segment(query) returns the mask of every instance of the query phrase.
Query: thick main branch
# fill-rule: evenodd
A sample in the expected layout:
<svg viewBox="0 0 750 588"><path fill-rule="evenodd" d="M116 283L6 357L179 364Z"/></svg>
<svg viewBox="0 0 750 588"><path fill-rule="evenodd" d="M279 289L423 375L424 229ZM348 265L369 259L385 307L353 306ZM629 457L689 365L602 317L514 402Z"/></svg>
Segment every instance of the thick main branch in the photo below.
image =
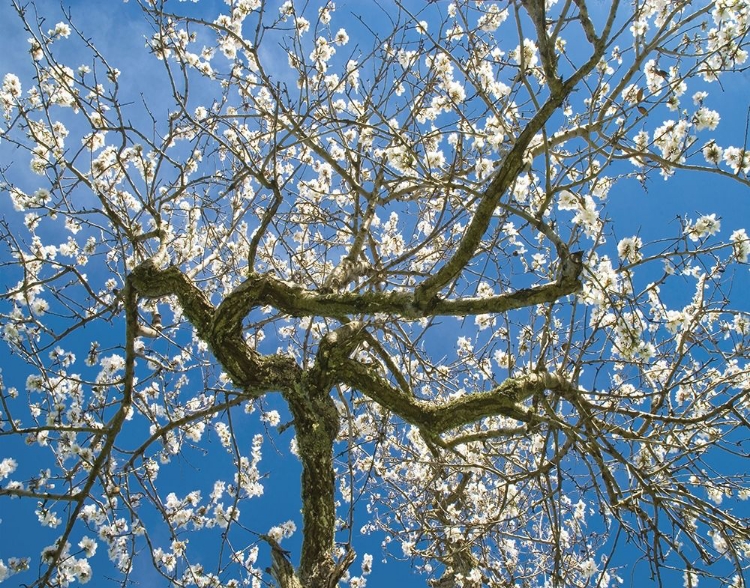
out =
<svg viewBox="0 0 750 588"><path fill-rule="evenodd" d="M231 294L216 310L197 286L174 265L160 271L152 261L148 261L135 268L131 275L131 282L141 297L154 299L174 295L178 300L185 316L196 330L198 336L207 343L236 386L248 392L277 391L294 387L300 381L301 371L294 360L287 356L278 355L263 357L246 344L241 330L244 313L219 312L232 306Z"/></svg>
<svg viewBox="0 0 750 588"><path fill-rule="evenodd" d="M487 298L462 298L450 300L435 297L428 301L419 300L416 294L407 292L323 293L307 290L301 286L265 275L254 274L226 298L217 310L216 324L234 325L255 307L269 305L288 315L342 318L353 316L385 313L411 321L428 316L460 316L502 312L555 301L578 290L580 286L579 277L582 268L580 254L573 253L563 260L560 276L557 281Z"/></svg>
<svg viewBox="0 0 750 588"><path fill-rule="evenodd" d="M536 415L523 403L530 397L548 390L564 391L570 395L578 390L563 378L549 372L532 372L508 379L491 391L464 396L436 406L433 401L421 400L400 391L369 367L351 359L341 357L337 359L339 376L342 382L360 391L383 407L389 410L404 420L436 436L461 426L494 416L504 416L524 422L531 422Z"/></svg>

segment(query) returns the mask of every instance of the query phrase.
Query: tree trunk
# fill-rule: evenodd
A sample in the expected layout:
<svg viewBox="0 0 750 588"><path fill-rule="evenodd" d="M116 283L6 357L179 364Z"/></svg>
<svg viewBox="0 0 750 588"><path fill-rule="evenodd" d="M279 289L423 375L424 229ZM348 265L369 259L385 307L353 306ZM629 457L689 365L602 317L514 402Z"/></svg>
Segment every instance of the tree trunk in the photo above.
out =
<svg viewBox="0 0 750 588"><path fill-rule="evenodd" d="M301 488L303 515L303 541L298 580L306 588L327 588L336 582L332 577L335 566L333 555L334 534L336 521L335 502L335 486L333 462L333 443L339 430L339 416L327 387L315 385L310 378L303 378L303 383L292 392L285 394L294 420L300 458L303 466Z"/></svg>

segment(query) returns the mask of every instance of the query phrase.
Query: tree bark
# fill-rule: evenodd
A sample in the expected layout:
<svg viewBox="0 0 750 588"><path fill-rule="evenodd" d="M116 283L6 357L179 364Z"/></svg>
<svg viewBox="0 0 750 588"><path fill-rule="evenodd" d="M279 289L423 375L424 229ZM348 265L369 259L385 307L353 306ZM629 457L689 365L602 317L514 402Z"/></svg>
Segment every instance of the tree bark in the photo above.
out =
<svg viewBox="0 0 750 588"><path fill-rule="evenodd" d="M335 482L333 462L333 443L339 430L339 415L327 388L317 385L308 372L303 378L303 382L290 393L284 393L294 420L300 459L303 467L301 485L303 516L303 542L298 576L305 588L328 588L334 567L333 549L336 518L335 505Z"/></svg>

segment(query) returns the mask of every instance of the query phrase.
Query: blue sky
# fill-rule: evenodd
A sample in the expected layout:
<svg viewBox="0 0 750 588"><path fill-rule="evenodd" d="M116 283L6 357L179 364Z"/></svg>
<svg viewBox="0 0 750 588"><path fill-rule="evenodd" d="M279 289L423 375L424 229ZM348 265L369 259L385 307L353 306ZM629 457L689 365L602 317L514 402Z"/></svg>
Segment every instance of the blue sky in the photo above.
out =
<svg viewBox="0 0 750 588"><path fill-rule="evenodd" d="M677 234L676 216L683 215L694 219L702 214L715 213L722 218L722 235L726 237L734 230L745 226L750 218L750 194L746 188L726 178L681 171L667 182L655 175L643 186L633 179L619 183L609 196L608 214L618 217L618 238L639 232L646 241L662 235L667 225L670 234ZM163 84L162 65L144 51L144 29L135 3L125 4L112 0L105 4L80 1L69 3L75 24L91 37L113 66L122 70L127 93L135 102L142 91L157 108L161 100L169 98L170 92ZM283 433L271 432L265 443L261 471L268 474L264 496L244 506L248 526L260 532L287 519L295 520L299 529L299 466L290 458L289 447L292 433L291 428ZM0 504L0 559L18 555L35 555L41 546L49 544L56 534L48 529L49 541L41 535L33 513L34 503L3 500ZM739 145L745 143L750 91L750 78L744 74L735 76L719 91L712 86L711 106L720 111L723 121L719 136L728 144ZM227 455L217 451L207 454L190 450L180 459L176 459L159 483L162 494L203 484L205 496L209 493L211 481L230 463ZM0 76L12 71L24 80L30 73L25 57L27 35L16 25L18 21L6 0L0 0L0 22L5 22L0 55ZM423 578L411 578L410 565L392 560L386 565L378 565L381 558L380 537L355 538L355 547L360 554L366 551L374 554L376 563L367 584L373 588L398 582L423 585ZM22 387L26 376L23 366L13 357L7 357L0 363L5 384ZM247 416L238 410L235 416L247 429L243 441L248 447L254 433L265 431L256 414ZM627 586L649 581L647 565L621 571ZM149 565L137 570L134 578L146 585L166 585L166 581L156 578ZM6 438L0 438L0 455L23 455L27 449ZM58 21L59 5L53 1L39 1L40 13L55 15L48 18L50 26ZM217 1L186 8L214 13L223 4ZM383 27L385 22L378 10L367 11L368 23ZM338 0L339 12L363 7L360 2ZM13 216L12 207L6 197L0 199L0 214ZM742 290L750 285L746 268L738 277L737 289ZM16 156L6 145L0 144L0 157L4 162ZM204 532L190 541L216 541L216 533ZM277 397L271 396L266 402L268 409L284 410ZM285 546L296 553L300 536L299 531ZM94 560L94 566L106 566L106 554L100 552ZM360 509L355 529L366 521L366 514ZM691 297L692 290L674 293L675 297ZM74 61L76 55L67 55L62 43L62 55ZM620 557L627 562L631 552L626 550ZM156 539L168 544L168 537L156 535ZM262 549L261 562L265 565L266 550ZM11 580L27 581L29 574ZM410 4L416 9L422 4L415 1ZM219 447L214 436L212 449ZM358 573L358 561L351 570Z"/></svg>

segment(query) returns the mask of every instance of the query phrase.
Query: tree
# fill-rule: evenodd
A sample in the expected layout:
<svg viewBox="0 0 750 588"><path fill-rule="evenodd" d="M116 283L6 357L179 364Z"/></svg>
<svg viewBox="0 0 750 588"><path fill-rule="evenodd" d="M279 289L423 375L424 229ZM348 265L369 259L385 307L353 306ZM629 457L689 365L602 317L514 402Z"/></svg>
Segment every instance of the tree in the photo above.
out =
<svg viewBox="0 0 750 588"><path fill-rule="evenodd" d="M622 209L623 190L659 192L702 173L746 188L750 163L746 141L732 147L720 128L745 128L745 120L719 120L722 94L747 64L748 4L742 0L611 3L562 0L353 3L229 0L221 7L141 0L112 9L142 21L151 68L159 64L158 84L142 89L126 55L107 55L95 31L79 30L75 16L39 2L13 5L30 43L29 60L3 78L3 251L2 336L9 347L0 415L0 501L34 505L40 525L53 529L55 540L0 562L0 580L16 572L30 586L65 586L116 572L125 586L138 566L150 565L174 586L260 586L272 577L280 587L364 586L373 556L360 557L362 573L352 569L361 530L381 540L389 557L410 559L431 586L609 586L629 575L640 557L659 586L718 577L724 585L744 586L750 548L747 457L750 422L750 318L744 298L750 242L742 227L704 211L666 226ZM272 442L283 466L301 463L301 512L294 499L272 528L253 528L253 512L267 482L262 449ZM175 489L169 473L196 463L201 474ZM295 534L302 540L286 551L280 542Z"/></svg>

